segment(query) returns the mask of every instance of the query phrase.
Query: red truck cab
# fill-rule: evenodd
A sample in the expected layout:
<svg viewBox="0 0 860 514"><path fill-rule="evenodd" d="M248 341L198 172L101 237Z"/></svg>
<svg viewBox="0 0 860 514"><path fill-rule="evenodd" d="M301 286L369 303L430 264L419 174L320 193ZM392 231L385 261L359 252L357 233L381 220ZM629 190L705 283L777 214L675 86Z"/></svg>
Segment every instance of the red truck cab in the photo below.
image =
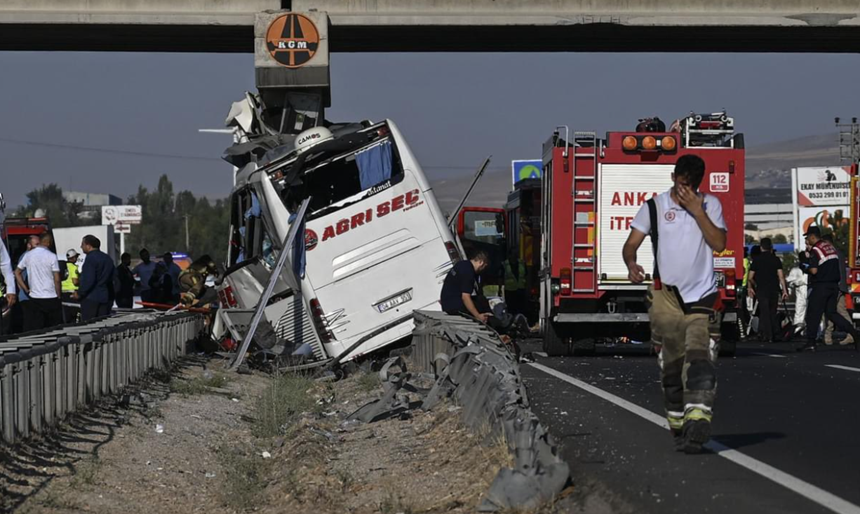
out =
<svg viewBox="0 0 860 514"><path fill-rule="evenodd" d="M668 132L663 124L657 131L608 132L604 139L591 132L556 131L544 145L542 186L540 318L546 353L553 355L592 351L599 340L624 337L644 342L650 339L648 312L644 299L654 260L650 241L648 237L638 251L638 261L649 274L645 284L632 284L621 253L633 218L648 198L664 192L672 186L671 176L676 162L682 155L698 155L706 162L706 174L699 191L716 196L720 201L728 229L726 250L714 254L715 280L720 289L723 311L723 349L731 353L738 338L736 280L743 275L744 155L743 135L734 133L733 120L722 113L691 116L678 121Z"/></svg>

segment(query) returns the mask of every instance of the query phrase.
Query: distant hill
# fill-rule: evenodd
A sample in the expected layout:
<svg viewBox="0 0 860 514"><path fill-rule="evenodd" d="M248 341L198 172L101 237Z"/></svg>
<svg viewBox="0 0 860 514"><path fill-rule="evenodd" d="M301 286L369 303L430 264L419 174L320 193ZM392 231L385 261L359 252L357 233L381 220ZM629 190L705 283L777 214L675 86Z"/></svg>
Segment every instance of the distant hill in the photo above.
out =
<svg viewBox="0 0 860 514"><path fill-rule="evenodd" d="M511 172L507 170L487 170L483 176L468 200L467 205L474 206L501 207L505 204L507 195L511 188ZM464 195L474 176L473 172L469 172L460 177L436 179L430 179L436 197L443 211L447 213L455 208Z"/></svg>
<svg viewBox="0 0 860 514"><path fill-rule="evenodd" d="M783 188L791 186L790 169L795 167L814 166L827 166L836 165L840 162L837 133L823 135L811 136L761 145L748 148L746 160L746 189L765 188Z"/></svg>
<svg viewBox="0 0 860 514"><path fill-rule="evenodd" d="M837 133L811 136L765 144L748 148L746 158L746 189L780 189L777 195L781 201L785 195L790 202L790 194L785 188L791 188L790 169L794 167L836 165L840 162ZM470 198L468 205L479 206L500 207L504 205L507 194L511 187L510 170L487 171ZM472 179L471 172L460 177L450 178L430 179L438 200L443 210L448 211L455 208Z"/></svg>

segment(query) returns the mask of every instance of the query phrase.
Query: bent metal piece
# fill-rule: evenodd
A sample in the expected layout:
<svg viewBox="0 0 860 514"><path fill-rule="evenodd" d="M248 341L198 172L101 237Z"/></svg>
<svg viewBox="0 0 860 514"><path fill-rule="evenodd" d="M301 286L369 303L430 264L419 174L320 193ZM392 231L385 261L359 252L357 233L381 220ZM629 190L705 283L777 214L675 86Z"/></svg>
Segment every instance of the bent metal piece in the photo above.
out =
<svg viewBox="0 0 860 514"><path fill-rule="evenodd" d="M265 309L272 294L277 281L280 276L297 235L298 230L304 219L311 197L307 197L303 201L282 245L278 260L271 274L266 288L261 296L249 329L243 340L242 345L233 362L230 369L235 371L240 367L261 320ZM293 281L287 281L293 287ZM300 244L304 244L302 239Z"/></svg>
<svg viewBox="0 0 860 514"><path fill-rule="evenodd" d="M413 332L412 361L417 364L419 372L437 377L431 391L419 391L408 383L410 376L401 357L391 358L380 372L384 390L383 397L360 408L348 418L374 422L405 413L412 407L405 395L397 395L402 390L417 392L423 397L422 410L431 410L445 397L451 397L462 406L461 413L464 422L474 430L489 426L494 433L504 435L509 451L515 456L515 467L499 471L478 511L489 512L535 508L557 496L570 480L570 468L558 455L553 439L531 409L516 359L497 335L475 320L433 311L414 311L415 327Z"/></svg>

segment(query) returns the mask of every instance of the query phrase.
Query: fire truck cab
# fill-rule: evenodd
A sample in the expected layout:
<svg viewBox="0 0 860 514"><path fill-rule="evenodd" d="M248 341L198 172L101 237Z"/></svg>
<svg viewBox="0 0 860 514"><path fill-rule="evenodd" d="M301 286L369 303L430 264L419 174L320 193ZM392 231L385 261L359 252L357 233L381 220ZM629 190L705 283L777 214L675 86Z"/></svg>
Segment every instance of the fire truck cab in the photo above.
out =
<svg viewBox="0 0 860 514"><path fill-rule="evenodd" d="M648 273L645 284L631 284L622 255L622 249L637 211L651 197L666 191L671 187L674 164L682 155L699 155L706 162L706 174L698 191L714 195L720 200L728 230L727 248L714 256L715 279L721 291L723 351L731 354L738 339L736 281L743 273L744 153L743 135L734 133L733 120L724 113L691 115L675 122L668 131L658 118L643 120L634 132L608 132L602 140L593 132L574 132L560 126L543 145L543 173L541 181L540 318L544 349L549 356L593 352L598 342L623 338L644 342L650 339L649 322L645 294L655 264L649 237L638 251L638 261Z"/></svg>

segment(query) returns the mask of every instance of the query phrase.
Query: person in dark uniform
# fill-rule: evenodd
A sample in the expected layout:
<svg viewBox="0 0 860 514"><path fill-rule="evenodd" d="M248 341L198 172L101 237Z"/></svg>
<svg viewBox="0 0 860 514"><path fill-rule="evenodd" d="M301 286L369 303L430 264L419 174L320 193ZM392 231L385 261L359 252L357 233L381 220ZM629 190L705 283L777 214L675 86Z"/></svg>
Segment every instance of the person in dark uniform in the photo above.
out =
<svg viewBox="0 0 860 514"><path fill-rule="evenodd" d="M771 343L779 339L778 333L779 323L777 316L778 307L780 298L784 301L788 299L788 291L781 260L773 252L773 245L771 239L765 238L761 240L761 253L752 263L749 270L748 291L748 296L757 298L759 302L759 335L762 342Z"/></svg>
<svg viewBox="0 0 860 514"><path fill-rule="evenodd" d="M133 271L130 269L131 259L130 253L122 253L120 265L116 268L119 284L119 288L116 294L116 303L118 308L133 308L133 302L135 281Z"/></svg>
<svg viewBox="0 0 860 514"><path fill-rule="evenodd" d="M804 235L809 249L809 259L802 267L803 271L809 275L807 321L807 343L797 351L816 351L819 327L822 315L826 315L828 319L834 323L839 330L852 336L855 342L855 349L857 349L860 336L853 324L837 314L837 303L840 297L840 290L839 285L841 277L838 253L834 246L821 238L821 232L819 227L811 226Z"/></svg>
<svg viewBox="0 0 860 514"><path fill-rule="evenodd" d="M478 251L470 260L458 262L447 274L443 283L440 299L442 310L449 314L464 314L472 316L485 323L492 315L489 311L489 305L478 305L476 303L477 298L475 294L477 277L489 265L489 257L484 251Z"/></svg>
<svg viewBox="0 0 860 514"><path fill-rule="evenodd" d="M115 292L113 284L115 272L115 266L111 258L100 250L100 240L92 235L85 235L80 246L86 255L86 261L80 276L78 294L81 306L81 320L86 321L98 317L106 316L110 314L114 302Z"/></svg>

